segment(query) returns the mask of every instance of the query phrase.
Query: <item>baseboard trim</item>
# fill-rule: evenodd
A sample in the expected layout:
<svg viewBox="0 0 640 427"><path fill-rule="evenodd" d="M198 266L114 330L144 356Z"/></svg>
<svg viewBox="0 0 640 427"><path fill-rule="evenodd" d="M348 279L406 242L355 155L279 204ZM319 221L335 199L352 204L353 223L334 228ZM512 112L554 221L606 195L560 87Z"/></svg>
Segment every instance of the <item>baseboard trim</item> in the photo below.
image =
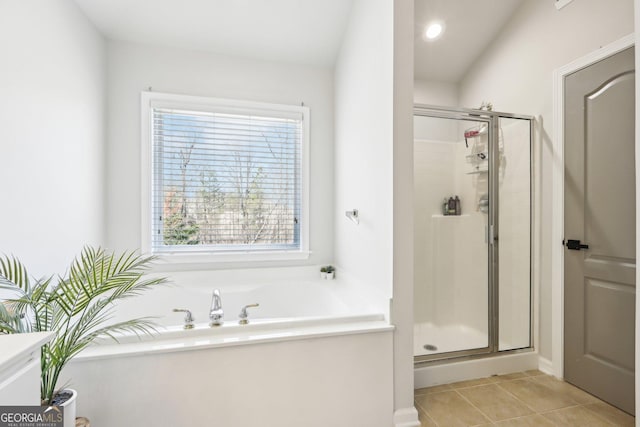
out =
<svg viewBox="0 0 640 427"><path fill-rule="evenodd" d="M538 369L546 374L556 376L556 375L552 362L548 359L541 356L539 356L538 361Z"/></svg>
<svg viewBox="0 0 640 427"><path fill-rule="evenodd" d="M393 417L394 427L420 427L421 424L418 417L418 413L414 406L407 408L402 408L395 411Z"/></svg>

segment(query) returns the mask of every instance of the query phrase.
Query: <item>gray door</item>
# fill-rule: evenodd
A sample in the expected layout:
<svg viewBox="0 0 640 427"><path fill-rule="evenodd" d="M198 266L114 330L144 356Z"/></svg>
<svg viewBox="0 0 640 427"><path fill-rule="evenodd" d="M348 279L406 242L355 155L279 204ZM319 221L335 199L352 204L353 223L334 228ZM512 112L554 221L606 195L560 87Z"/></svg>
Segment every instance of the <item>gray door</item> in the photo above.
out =
<svg viewBox="0 0 640 427"><path fill-rule="evenodd" d="M635 225L634 116L635 112L634 81L634 54L632 47L565 78L565 242L565 246L564 307L564 370L565 380L630 413L634 414L635 272Z"/></svg>

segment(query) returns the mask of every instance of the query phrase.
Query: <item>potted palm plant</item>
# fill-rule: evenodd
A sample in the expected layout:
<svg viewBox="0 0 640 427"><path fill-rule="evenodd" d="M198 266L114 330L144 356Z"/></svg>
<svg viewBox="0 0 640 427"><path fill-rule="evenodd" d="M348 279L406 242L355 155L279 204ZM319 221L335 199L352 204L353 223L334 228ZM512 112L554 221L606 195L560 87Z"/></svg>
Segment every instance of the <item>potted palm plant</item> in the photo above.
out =
<svg viewBox="0 0 640 427"><path fill-rule="evenodd" d="M133 252L126 252L121 254L109 253L100 248L85 247L81 253L71 264L65 276L54 276L33 280L22 263L13 257L0 256L0 290L11 295L0 304L0 332L5 334L50 331L55 332L55 337L41 349L41 397L43 405L59 405L64 407L64 426L75 426L75 391L57 387L60 374L69 361L98 338L109 337L114 339L121 333L150 334L154 332L154 325L150 318L140 318L115 323L111 321L112 310L117 301L134 296L165 282L165 278L147 278L145 274L153 258L138 255Z"/></svg>

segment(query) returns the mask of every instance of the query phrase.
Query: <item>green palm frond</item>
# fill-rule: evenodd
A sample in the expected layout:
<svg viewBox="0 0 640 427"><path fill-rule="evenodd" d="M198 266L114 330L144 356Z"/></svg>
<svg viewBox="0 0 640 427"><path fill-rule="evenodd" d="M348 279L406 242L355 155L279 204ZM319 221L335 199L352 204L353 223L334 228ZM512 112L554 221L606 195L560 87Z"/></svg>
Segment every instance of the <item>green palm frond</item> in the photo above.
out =
<svg viewBox="0 0 640 427"><path fill-rule="evenodd" d="M72 264L67 278L60 282L57 296L58 302L68 314L75 316L85 309L90 302L95 298L111 292L118 294L126 294L130 288L145 288L157 283L152 283L146 286L138 283L143 276L148 264L152 261L152 257L141 257L132 252L124 253L117 257L112 254L107 254L101 249L85 248L80 256Z"/></svg>
<svg viewBox="0 0 640 427"><path fill-rule="evenodd" d="M19 333L26 332L25 328L22 321L22 316L15 314L15 310L12 308L10 303L6 302L4 303L0 303L0 333L3 334Z"/></svg>
<svg viewBox="0 0 640 427"><path fill-rule="evenodd" d="M106 337L118 342L118 335L127 334L132 334L139 337L142 335L152 336L156 331L157 333L156 326L152 318L138 318L109 325L91 332L84 340L92 341L98 338L102 338Z"/></svg>
<svg viewBox="0 0 640 427"><path fill-rule="evenodd" d="M4 257L0 259L0 279L3 279L14 285L24 293L28 293L30 289L30 285L29 276L25 267L21 262L14 257Z"/></svg>
<svg viewBox="0 0 640 427"><path fill-rule="evenodd" d="M55 392L59 376L65 365L76 355L99 338L106 337L117 340L118 335L125 333L138 335L151 334L155 331L153 321L147 317L116 323L110 323L113 309L118 301L135 296L166 282L165 278L147 278L145 275L153 258L138 255L134 252L126 252L119 255L108 253L100 248L85 247L72 263L65 277L51 277L38 280L31 280L26 269L15 257L0 257L0 289L11 291L14 297L0 302L0 333L12 333L46 331L53 331L57 334L41 351L42 378L41 385L41 395L43 402L50 402Z"/></svg>

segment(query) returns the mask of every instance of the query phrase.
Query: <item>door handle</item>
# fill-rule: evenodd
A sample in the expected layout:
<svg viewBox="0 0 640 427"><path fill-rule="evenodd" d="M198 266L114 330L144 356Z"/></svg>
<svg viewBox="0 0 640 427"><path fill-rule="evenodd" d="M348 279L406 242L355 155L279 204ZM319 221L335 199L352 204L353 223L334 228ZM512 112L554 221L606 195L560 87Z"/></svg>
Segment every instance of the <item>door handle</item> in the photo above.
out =
<svg viewBox="0 0 640 427"><path fill-rule="evenodd" d="M587 244L581 244L581 240L567 240L566 243L567 248L571 250L589 249L589 245Z"/></svg>

